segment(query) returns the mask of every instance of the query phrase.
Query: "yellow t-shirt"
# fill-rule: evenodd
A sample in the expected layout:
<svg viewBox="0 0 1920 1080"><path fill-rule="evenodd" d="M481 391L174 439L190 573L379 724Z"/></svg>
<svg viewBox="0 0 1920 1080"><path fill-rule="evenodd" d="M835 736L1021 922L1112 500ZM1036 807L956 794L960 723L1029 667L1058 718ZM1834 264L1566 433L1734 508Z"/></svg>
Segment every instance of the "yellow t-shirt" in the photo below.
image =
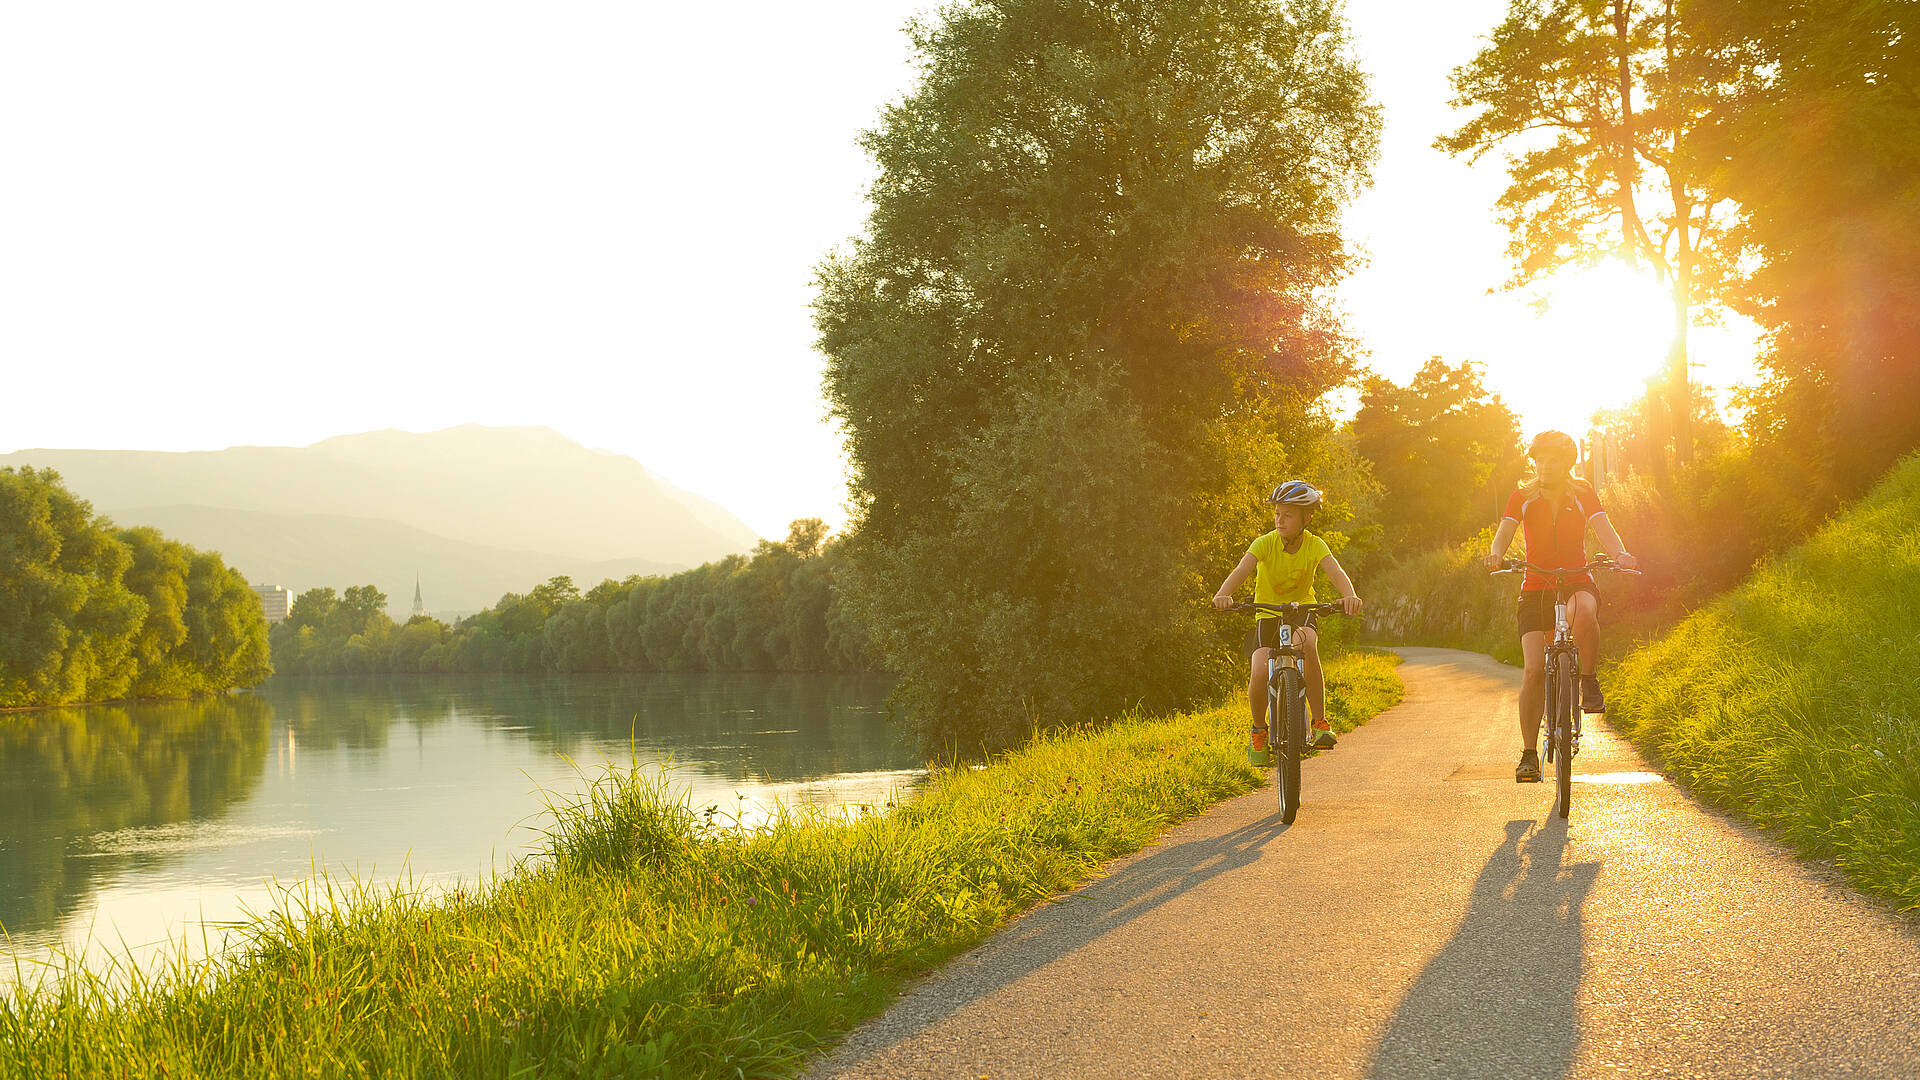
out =
<svg viewBox="0 0 1920 1080"><path fill-rule="evenodd" d="M1321 561L1332 553L1322 537L1304 531L1297 551L1288 553L1276 529L1252 541L1248 552L1257 558L1255 601L1262 604L1315 603L1314 574ZM1276 618L1272 613L1260 613L1259 618Z"/></svg>

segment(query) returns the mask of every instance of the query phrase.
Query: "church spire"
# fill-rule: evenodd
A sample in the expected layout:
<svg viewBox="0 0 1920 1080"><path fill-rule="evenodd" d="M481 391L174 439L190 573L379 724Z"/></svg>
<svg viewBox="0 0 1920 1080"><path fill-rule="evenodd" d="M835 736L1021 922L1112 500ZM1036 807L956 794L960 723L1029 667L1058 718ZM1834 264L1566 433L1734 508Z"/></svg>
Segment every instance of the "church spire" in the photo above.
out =
<svg viewBox="0 0 1920 1080"><path fill-rule="evenodd" d="M410 616L418 616L427 614L422 595L419 578L416 575L416 588L411 611Z"/></svg>

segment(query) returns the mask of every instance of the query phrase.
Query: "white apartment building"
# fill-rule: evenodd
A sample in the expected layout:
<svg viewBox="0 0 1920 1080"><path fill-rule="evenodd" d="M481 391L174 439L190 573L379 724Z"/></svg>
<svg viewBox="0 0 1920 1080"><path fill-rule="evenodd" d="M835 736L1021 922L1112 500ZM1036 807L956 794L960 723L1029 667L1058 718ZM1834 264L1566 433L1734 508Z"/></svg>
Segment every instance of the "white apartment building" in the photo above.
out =
<svg viewBox="0 0 1920 1080"><path fill-rule="evenodd" d="M251 589L259 596L263 613L267 621L271 624L285 620L288 616L293 597L289 589L283 586L271 584L252 584Z"/></svg>

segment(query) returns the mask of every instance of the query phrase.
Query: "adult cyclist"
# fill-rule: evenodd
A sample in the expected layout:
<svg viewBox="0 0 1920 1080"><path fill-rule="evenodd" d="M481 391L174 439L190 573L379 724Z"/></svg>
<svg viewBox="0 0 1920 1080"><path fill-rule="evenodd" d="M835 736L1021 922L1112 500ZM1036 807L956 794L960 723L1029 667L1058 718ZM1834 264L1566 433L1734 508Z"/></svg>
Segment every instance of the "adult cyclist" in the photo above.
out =
<svg viewBox="0 0 1920 1080"><path fill-rule="evenodd" d="M1591 485L1571 474L1578 457L1577 445L1569 434L1548 430L1534 437L1527 454L1535 464L1536 478L1512 492L1484 563L1488 570L1497 570L1517 531L1524 528L1528 562L1555 569L1584 566L1587 561L1585 538L1589 527L1619 566L1636 570L1640 560L1626 551ZM1518 712L1524 751L1516 768L1516 783L1541 782L1542 774L1537 744L1545 697L1545 650L1555 626L1553 581L1548 576L1529 569L1524 578L1516 615L1525 665ZM1589 573L1567 576L1569 622L1579 656L1580 707L1590 714L1604 711L1604 700L1595 672L1600 651L1598 591Z"/></svg>

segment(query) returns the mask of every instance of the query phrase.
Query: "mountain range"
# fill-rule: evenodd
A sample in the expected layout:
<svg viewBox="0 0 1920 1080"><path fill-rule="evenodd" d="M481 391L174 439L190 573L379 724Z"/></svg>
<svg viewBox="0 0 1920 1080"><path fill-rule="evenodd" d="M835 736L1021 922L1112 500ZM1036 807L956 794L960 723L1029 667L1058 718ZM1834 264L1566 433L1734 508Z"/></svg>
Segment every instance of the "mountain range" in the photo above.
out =
<svg viewBox="0 0 1920 1080"><path fill-rule="evenodd" d="M410 608L416 575L430 609L459 614L492 605L505 591L522 592L556 574L568 574L584 589L607 577L664 573L751 549L759 537L718 504L660 481L633 458L587 448L548 428L464 426L423 434L389 430L335 437L306 447L242 447L200 452L26 450L0 456L0 465L31 465L58 469L69 489L121 525L151 525L176 540L221 554L253 582L280 584L299 592L311 587L375 584L388 594L390 610L401 616Z"/></svg>

